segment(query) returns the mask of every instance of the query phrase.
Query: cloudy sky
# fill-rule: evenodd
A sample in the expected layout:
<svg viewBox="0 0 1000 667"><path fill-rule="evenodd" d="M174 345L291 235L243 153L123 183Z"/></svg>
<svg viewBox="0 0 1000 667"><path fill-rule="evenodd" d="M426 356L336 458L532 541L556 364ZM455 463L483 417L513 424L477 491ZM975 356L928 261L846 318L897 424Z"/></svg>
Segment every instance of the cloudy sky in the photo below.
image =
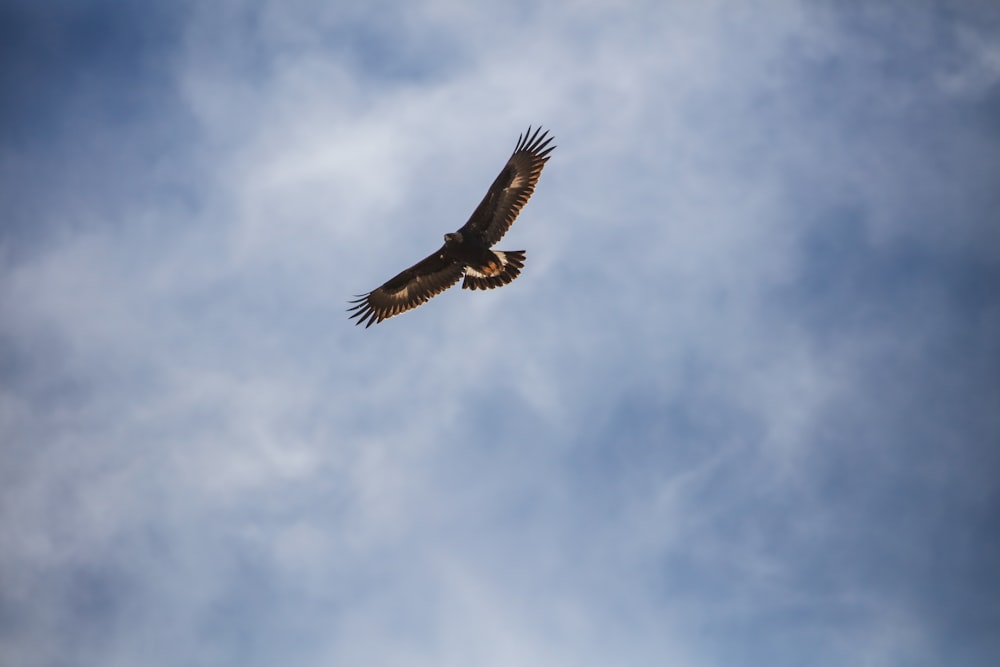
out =
<svg viewBox="0 0 1000 667"><path fill-rule="evenodd" d="M1000 4L974 1L731 1L429 2L4 0L0 12L0 663L13 666L337 665L445 667L535 665L993 666L1000 662ZM529 123L551 129L558 145L527 208L499 247L527 250L527 267L514 284L488 293L450 290L417 310L365 330L347 320L346 303L432 251L466 220Z"/></svg>

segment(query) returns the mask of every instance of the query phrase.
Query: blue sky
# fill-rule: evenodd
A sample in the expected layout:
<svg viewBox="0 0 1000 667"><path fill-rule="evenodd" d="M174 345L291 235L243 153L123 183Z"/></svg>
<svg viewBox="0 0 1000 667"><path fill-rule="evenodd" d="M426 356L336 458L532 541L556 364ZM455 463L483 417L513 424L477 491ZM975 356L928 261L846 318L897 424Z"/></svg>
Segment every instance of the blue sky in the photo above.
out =
<svg viewBox="0 0 1000 667"><path fill-rule="evenodd" d="M517 3L256 1L133 3L5 1L0 8L0 659L6 665L732 665L996 665L1000 655L1000 124L1000 7L991 2L641 2ZM432 251L468 217L528 124L546 126L558 144L533 197L500 247L527 250L527 268L513 284L486 294L452 289L421 308L364 331L347 320L346 302Z"/></svg>

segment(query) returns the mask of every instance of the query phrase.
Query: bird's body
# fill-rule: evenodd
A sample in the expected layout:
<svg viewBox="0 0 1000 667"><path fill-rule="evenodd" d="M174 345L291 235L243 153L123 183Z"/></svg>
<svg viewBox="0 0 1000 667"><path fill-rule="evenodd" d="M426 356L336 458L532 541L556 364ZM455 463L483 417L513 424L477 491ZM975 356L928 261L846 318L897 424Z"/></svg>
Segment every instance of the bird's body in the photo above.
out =
<svg viewBox="0 0 1000 667"><path fill-rule="evenodd" d="M352 301L351 318L357 318L356 324L366 323L366 327L420 305L465 277L462 286L465 290L490 289L508 284L517 277L524 265L525 251L502 251L490 249L507 231L534 190L542 169L554 147L548 146L552 139L539 128L532 134L530 126L528 132L521 136L511 157L465 225L456 232L445 235L445 243L438 251L397 275L375 290Z"/></svg>

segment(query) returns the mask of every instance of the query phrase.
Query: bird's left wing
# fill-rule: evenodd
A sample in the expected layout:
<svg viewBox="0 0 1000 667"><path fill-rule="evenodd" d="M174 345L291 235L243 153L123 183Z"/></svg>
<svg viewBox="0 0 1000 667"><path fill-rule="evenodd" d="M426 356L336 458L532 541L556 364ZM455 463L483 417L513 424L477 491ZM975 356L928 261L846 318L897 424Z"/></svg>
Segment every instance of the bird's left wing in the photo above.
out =
<svg viewBox="0 0 1000 667"><path fill-rule="evenodd" d="M499 241L508 230L532 194L541 172L555 146L548 146L553 138L539 128L532 133L530 126L527 132L520 137L513 153L484 198L475 210L469 220L459 231L478 233L490 247Z"/></svg>
<svg viewBox="0 0 1000 667"><path fill-rule="evenodd" d="M419 306L457 282L463 274L465 266L453 260L443 245L438 251L405 270L366 295L360 295L349 303L353 306L347 310L354 313L349 318L359 318L355 324L366 323L366 328L385 319Z"/></svg>

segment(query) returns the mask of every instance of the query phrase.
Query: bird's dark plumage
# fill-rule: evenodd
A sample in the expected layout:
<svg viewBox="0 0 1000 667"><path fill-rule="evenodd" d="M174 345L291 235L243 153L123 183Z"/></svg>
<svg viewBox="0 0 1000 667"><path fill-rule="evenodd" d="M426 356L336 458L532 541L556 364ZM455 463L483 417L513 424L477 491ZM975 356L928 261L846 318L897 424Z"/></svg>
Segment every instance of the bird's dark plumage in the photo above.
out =
<svg viewBox="0 0 1000 667"><path fill-rule="evenodd" d="M541 172L555 146L548 146L553 139L539 128L532 132L531 127L520 137L512 155L468 221L456 232L445 235L445 243L438 251L405 270L374 290L351 301L351 319L357 318L356 324L366 323L366 327L420 305L456 283L464 276L462 287L466 289L490 289L508 284L517 277L524 265L526 251L500 251L491 249L506 233L532 194Z"/></svg>

